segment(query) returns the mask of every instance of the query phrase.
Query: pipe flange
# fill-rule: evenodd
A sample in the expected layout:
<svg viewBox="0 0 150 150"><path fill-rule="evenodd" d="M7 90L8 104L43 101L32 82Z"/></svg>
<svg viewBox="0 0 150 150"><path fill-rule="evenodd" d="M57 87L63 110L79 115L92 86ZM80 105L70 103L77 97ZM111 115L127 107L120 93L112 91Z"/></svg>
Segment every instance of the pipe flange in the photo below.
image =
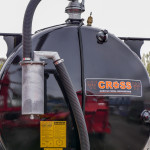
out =
<svg viewBox="0 0 150 150"><path fill-rule="evenodd" d="M47 64L43 61L21 61L20 64L21 66L30 64L33 65L33 64L36 65L41 65L45 66Z"/></svg>

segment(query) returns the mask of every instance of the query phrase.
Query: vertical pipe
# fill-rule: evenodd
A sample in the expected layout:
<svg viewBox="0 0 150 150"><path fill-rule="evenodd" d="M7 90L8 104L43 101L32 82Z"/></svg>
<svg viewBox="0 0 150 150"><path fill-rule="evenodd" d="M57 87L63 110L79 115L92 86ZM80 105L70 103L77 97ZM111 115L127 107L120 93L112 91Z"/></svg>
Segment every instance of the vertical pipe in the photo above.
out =
<svg viewBox="0 0 150 150"><path fill-rule="evenodd" d="M34 13L36 8L40 2L42 0L30 0L29 4L28 5L24 16L23 29L23 60L31 60L32 58L32 42L31 38L32 32L32 22Z"/></svg>

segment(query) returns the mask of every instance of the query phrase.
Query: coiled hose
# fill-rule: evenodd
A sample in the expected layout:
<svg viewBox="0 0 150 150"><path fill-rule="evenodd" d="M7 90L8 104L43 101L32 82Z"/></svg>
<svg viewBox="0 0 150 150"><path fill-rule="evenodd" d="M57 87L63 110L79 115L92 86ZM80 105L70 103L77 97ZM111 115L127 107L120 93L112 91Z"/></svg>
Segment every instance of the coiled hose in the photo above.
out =
<svg viewBox="0 0 150 150"><path fill-rule="evenodd" d="M90 150L90 146L89 142L88 133L84 117L80 104L72 83L66 68L63 62L60 63L56 65L55 66L58 73L60 77L60 79L66 92L67 96L69 100L70 106L71 104L71 109L72 109L76 124L77 124L78 133L79 133L80 144L81 150Z"/></svg>
<svg viewBox="0 0 150 150"><path fill-rule="evenodd" d="M58 72L60 76L61 81L66 91L66 93L68 97L71 108L73 112L79 135L80 144L81 150L90 150L90 147L88 134L84 117L81 107L72 83L68 73L63 63L64 62L58 63L60 64L55 65ZM25 13L23 27L23 60L31 60L32 56L32 42L31 38L32 22L34 13L36 8L41 0L30 0Z"/></svg>

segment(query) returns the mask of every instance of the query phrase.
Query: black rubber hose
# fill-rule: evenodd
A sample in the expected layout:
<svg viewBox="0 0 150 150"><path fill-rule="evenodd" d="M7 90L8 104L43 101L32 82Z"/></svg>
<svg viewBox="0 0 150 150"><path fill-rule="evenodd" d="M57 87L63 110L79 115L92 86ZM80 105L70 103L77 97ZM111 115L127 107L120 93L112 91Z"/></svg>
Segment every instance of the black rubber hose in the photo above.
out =
<svg viewBox="0 0 150 150"><path fill-rule="evenodd" d="M23 29L23 58L25 61L28 57L28 59L32 59L32 42L31 38L32 34L32 24L33 16L37 6L40 2L42 0L30 0L29 4L28 5L24 16Z"/></svg>
<svg viewBox="0 0 150 150"><path fill-rule="evenodd" d="M65 91L69 100L70 105L73 112L73 113L77 127L80 141L80 144L81 150L90 150L90 145L89 140L88 133L84 117L79 101L75 91L73 87L73 85L70 78L65 66L63 62L62 63L55 65L55 66L60 77L60 79L65 89Z"/></svg>

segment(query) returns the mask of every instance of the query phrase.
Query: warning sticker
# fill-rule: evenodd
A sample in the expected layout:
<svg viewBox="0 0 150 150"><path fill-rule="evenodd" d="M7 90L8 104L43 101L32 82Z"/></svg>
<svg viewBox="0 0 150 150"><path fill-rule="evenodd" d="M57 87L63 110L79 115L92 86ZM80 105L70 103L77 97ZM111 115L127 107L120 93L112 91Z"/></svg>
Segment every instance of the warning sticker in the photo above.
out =
<svg viewBox="0 0 150 150"><path fill-rule="evenodd" d="M50 148L66 148L66 121L41 121L40 124L40 140L41 148L49 147ZM53 149L56 150L63 150L61 149Z"/></svg>
<svg viewBox="0 0 150 150"><path fill-rule="evenodd" d="M86 86L86 95L89 96L128 96L141 97L142 95L142 84L140 80L121 79L110 79L98 78L100 79L93 78L89 78L85 80Z"/></svg>
<svg viewBox="0 0 150 150"><path fill-rule="evenodd" d="M44 150L63 150L63 148L44 148Z"/></svg>

